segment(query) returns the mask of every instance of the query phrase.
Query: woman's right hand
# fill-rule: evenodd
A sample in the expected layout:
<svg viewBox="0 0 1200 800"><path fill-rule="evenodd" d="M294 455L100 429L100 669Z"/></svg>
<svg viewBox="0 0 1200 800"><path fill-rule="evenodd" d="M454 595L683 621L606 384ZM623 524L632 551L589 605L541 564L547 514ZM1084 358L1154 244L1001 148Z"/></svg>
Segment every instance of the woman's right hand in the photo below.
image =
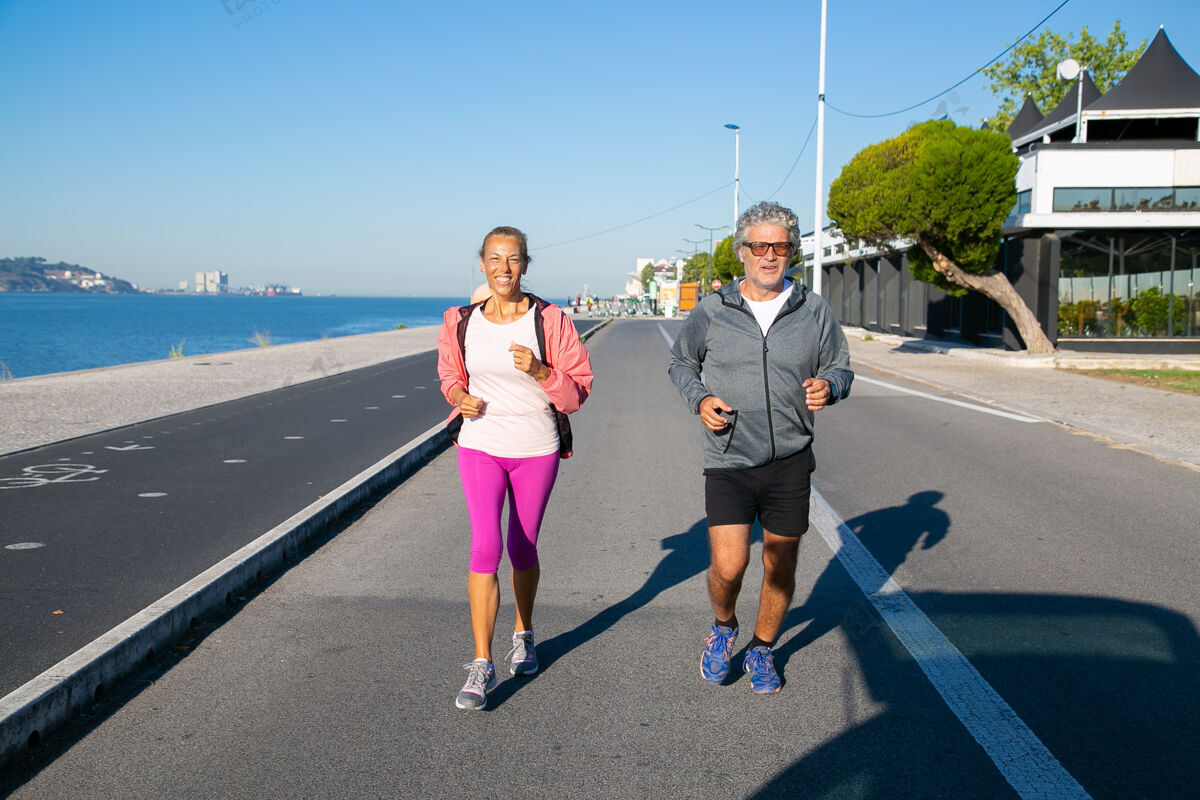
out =
<svg viewBox="0 0 1200 800"><path fill-rule="evenodd" d="M464 418L474 418L481 414L483 407L483 401L480 397L472 396L459 388L456 392L457 396L456 403L461 413Z"/></svg>

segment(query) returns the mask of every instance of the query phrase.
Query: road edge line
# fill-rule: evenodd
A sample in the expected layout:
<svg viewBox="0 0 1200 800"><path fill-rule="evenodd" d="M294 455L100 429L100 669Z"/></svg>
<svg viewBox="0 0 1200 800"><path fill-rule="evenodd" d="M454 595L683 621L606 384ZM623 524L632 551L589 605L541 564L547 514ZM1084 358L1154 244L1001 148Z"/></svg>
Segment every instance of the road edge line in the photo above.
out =
<svg viewBox="0 0 1200 800"><path fill-rule="evenodd" d="M390 490L417 471L426 459L444 450L450 443L442 421L278 525L0 699L0 767L13 763L25 755L31 743L41 742L111 686L125 678L189 633L196 622L216 609L226 607L239 593L262 578L287 569L289 555L299 552L305 544L322 533L327 526L376 494Z"/></svg>

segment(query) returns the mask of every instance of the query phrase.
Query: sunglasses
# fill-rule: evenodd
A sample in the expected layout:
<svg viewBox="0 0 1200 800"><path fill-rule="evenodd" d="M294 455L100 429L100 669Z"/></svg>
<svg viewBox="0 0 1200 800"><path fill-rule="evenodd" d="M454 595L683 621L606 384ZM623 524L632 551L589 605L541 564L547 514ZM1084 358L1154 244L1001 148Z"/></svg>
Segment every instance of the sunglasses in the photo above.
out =
<svg viewBox="0 0 1200 800"><path fill-rule="evenodd" d="M769 248L773 249L776 256L785 257L791 253L793 246L788 242L776 242L772 243L764 242L748 242L745 246L750 249L752 254L759 257L764 256Z"/></svg>

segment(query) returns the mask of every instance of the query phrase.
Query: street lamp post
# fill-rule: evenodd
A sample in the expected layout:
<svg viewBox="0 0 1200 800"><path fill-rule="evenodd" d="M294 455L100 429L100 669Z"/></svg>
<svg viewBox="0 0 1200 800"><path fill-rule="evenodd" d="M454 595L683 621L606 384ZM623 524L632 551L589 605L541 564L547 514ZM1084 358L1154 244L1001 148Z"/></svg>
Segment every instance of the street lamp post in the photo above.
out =
<svg viewBox="0 0 1200 800"><path fill-rule="evenodd" d="M709 247L708 278L706 292L707 293L712 291L712 272L714 256L713 251L713 232L721 230L728 230L730 226L709 227L698 224L694 224L695 228L706 230L709 232Z"/></svg>
<svg viewBox="0 0 1200 800"><path fill-rule="evenodd" d="M827 0L822 0L821 6L817 124L816 165L814 214L814 240L812 289L815 294L821 295L823 290L822 253L823 213L824 194L823 189L824 112L825 108L825 76L826 44Z"/></svg>
<svg viewBox="0 0 1200 800"><path fill-rule="evenodd" d="M692 240L685 238L682 240L693 245L693 252L692 259L694 264L695 257L697 254L699 245L704 243L704 240Z"/></svg>
<svg viewBox="0 0 1200 800"><path fill-rule="evenodd" d="M735 157L734 180L734 209L733 224L735 230L739 214L739 199L740 195L739 190L739 161L740 139L740 125L729 123L724 125L724 127L733 131L735 139Z"/></svg>
<svg viewBox="0 0 1200 800"><path fill-rule="evenodd" d="M1082 132L1082 120L1081 116L1082 106L1083 80L1088 68L1079 64L1076 60L1068 58L1057 64L1056 73L1060 79L1068 81L1079 79L1076 86L1077 96L1077 103L1075 133L1072 143L1079 143L1083 141Z"/></svg>

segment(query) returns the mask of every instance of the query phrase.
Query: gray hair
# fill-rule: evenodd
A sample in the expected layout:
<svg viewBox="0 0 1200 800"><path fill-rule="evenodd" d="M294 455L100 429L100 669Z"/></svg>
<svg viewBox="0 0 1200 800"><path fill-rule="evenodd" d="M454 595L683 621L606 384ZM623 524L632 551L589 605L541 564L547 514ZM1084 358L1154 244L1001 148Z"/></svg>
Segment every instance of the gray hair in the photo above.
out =
<svg viewBox="0 0 1200 800"><path fill-rule="evenodd" d="M747 243L747 231L749 227L757 225L780 225L788 229L788 241L794 250L798 247L800 239L798 218L793 211L772 201L763 201L748 209L738 218L732 244L735 253Z"/></svg>

